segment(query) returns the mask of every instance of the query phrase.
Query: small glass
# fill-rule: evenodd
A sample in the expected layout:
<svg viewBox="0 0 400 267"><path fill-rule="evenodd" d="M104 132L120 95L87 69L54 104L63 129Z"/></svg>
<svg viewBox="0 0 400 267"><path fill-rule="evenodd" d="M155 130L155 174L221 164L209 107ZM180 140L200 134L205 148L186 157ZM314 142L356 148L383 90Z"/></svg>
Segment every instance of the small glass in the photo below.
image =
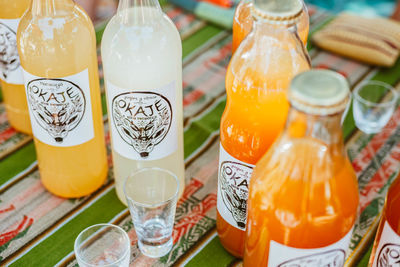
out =
<svg viewBox="0 0 400 267"><path fill-rule="evenodd" d="M75 240L74 249L77 261L80 267L128 267L130 259L130 239L126 232L121 228L115 225L109 224L97 224L87 228L81 232Z"/></svg>
<svg viewBox="0 0 400 267"><path fill-rule="evenodd" d="M394 88L388 84L377 81L366 81L359 84L355 89L353 93L353 114L356 125L360 130L368 134L374 134L380 132L383 127L388 123L394 111L398 98L398 94Z"/></svg>
<svg viewBox="0 0 400 267"><path fill-rule="evenodd" d="M144 168L127 177L124 184L124 191L132 218L135 229L138 239L138 245L141 252L148 257L155 258L161 257L169 253L173 245L172 235L176 206L179 188L179 183L176 175L169 171L158 168Z"/></svg>

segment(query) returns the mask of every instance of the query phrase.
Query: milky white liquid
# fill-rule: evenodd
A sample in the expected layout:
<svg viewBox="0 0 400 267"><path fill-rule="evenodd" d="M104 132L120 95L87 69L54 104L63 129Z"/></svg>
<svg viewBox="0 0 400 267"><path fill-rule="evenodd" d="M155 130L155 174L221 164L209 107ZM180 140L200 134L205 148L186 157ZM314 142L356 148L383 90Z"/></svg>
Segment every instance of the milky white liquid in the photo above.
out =
<svg viewBox="0 0 400 267"><path fill-rule="evenodd" d="M184 184L183 139L182 100L182 54L181 41L178 31L170 19L157 8L147 7L134 7L119 12L111 19L104 33L102 41L102 55L107 97L109 97L109 89L107 83L126 90L137 91L150 91L154 88L162 88L175 81L175 103L170 103L175 106L175 113L173 118L176 122L177 147L176 151L163 158L152 160L133 160L126 157L117 152L113 144L112 149L116 187L118 196L122 202L127 204L123 193L123 183L125 178L136 170L147 167L157 167L169 170L176 174L179 180L180 186L179 196L183 193ZM108 103L109 122L112 127L110 107Z"/></svg>

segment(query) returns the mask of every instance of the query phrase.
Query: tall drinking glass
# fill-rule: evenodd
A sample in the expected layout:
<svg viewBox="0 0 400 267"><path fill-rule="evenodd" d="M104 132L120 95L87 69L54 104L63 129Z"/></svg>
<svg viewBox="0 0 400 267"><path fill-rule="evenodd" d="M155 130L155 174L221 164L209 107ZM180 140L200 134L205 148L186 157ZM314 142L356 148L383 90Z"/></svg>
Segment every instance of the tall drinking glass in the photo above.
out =
<svg viewBox="0 0 400 267"><path fill-rule="evenodd" d="M173 245L172 237L172 233L179 188L179 182L177 176L171 172L160 168L144 168L127 177L124 184L124 191L135 229L138 239L139 248L143 254L149 257L156 258L166 255L171 249Z"/></svg>

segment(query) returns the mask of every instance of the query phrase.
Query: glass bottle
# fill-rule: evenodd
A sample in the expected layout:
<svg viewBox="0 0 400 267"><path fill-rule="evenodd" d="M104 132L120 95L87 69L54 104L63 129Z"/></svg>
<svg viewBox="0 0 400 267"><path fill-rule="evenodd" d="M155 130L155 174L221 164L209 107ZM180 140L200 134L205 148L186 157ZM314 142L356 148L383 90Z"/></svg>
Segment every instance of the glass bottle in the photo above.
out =
<svg viewBox="0 0 400 267"><path fill-rule="evenodd" d="M400 172L391 186L388 192L379 227L376 236L373 248L370 257L369 266L375 267L388 266L396 266L399 264L400 256L400 189Z"/></svg>
<svg viewBox="0 0 400 267"><path fill-rule="evenodd" d="M234 53L240 44L246 36L250 33L253 26L254 21L251 12L251 7L253 4L253 0L241 0L236 9L233 21L233 28L232 53ZM303 2L303 11L297 24L297 28L299 36L305 46L307 43L308 36L309 30L309 17L307 7Z"/></svg>
<svg viewBox="0 0 400 267"><path fill-rule="evenodd" d="M178 176L180 184L179 196L183 194L184 184L183 125L182 82L182 51L181 40L177 29L170 19L163 13L157 0L120 0L117 13L108 24L104 33L102 43L102 55L110 123L115 180L117 193L120 200L126 204L123 192L123 183L125 178L136 170L147 167L157 167L169 170Z"/></svg>
<svg viewBox="0 0 400 267"><path fill-rule="evenodd" d="M272 6L270 0L259 0L254 3L252 11L255 21L253 29L234 55L227 70L226 80L227 103L221 119L220 130L220 138L221 142L219 164L217 212L217 231L222 244L230 253L238 257L242 257L244 247L248 185L253 168L262 155L266 152L284 126L289 107L286 94L291 79L297 74L310 68L309 58L304 46L298 37L295 26L302 12L302 2L298 0L285 0L284 6L280 4L282 0L276 0Z"/></svg>
<svg viewBox="0 0 400 267"><path fill-rule="evenodd" d="M357 214L359 197L357 178L345 151L341 127L341 117L348 103L350 93L348 84L344 77L334 72L326 70L314 70L297 75L293 80L289 92L289 99L291 106L285 128L270 149L258 162L252 175L249 188L248 215L244 261L244 266L299 266L307 262L307 266L343 266Z"/></svg>
<svg viewBox="0 0 400 267"><path fill-rule="evenodd" d="M100 95L95 33L91 20L83 10L71 0L33 0L29 9L22 17L18 31L18 47L24 74L26 91L41 179L44 186L53 194L64 197L80 197L90 194L102 185L106 178L108 172Z"/></svg>
<svg viewBox="0 0 400 267"><path fill-rule="evenodd" d="M32 134L32 132L27 104L25 92L23 75L17 48L17 31L20 19L29 6L31 0L0 0L0 77L1 87L9 124L17 130L27 134Z"/></svg>

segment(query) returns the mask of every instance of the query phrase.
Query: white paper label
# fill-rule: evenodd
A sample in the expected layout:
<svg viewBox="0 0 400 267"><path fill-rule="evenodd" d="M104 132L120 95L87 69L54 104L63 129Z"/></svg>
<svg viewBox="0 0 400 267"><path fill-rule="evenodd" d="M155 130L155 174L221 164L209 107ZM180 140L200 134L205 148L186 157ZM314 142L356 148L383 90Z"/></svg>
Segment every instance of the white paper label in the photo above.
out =
<svg viewBox="0 0 400 267"><path fill-rule="evenodd" d="M172 82L163 87L157 88L151 88L145 91L140 90L124 89L116 86L107 81L106 83L108 108L111 121L111 130L113 149L123 156L133 160L155 160L163 158L175 152L178 147L178 139L176 115L177 108L176 95L176 83Z"/></svg>
<svg viewBox="0 0 400 267"><path fill-rule="evenodd" d="M254 165L243 162L233 157L225 151L222 145L220 145L220 151L219 166L218 179L217 208L219 213L224 219L227 222L231 225L243 231L245 230L247 215L247 203L250 178L253 171Z"/></svg>
<svg viewBox="0 0 400 267"><path fill-rule="evenodd" d="M34 136L42 142L52 146L65 147L79 145L88 141L94 138L94 132L91 99L88 71L87 69L79 73L66 77L44 78L36 76L24 71L26 93L27 97L30 116Z"/></svg>
<svg viewBox="0 0 400 267"><path fill-rule="evenodd" d="M20 19L0 19L0 79L8 83L13 84L17 84L24 85L23 75L17 48L17 40L16 35Z"/></svg>
<svg viewBox="0 0 400 267"><path fill-rule="evenodd" d="M313 249L302 249L290 247L280 244L272 240L270 241L270 245L268 262L268 266L273 267L290 267L294 266L299 267L318 267L322 266L339 267L343 267L346 259L346 253L347 252L353 228L345 237L333 244L325 247Z"/></svg>
<svg viewBox="0 0 400 267"><path fill-rule="evenodd" d="M392 228L386 220L384 226L382 233L376 253L374 260L373 267L379 267L400 266L400 237Z"/></svg>

